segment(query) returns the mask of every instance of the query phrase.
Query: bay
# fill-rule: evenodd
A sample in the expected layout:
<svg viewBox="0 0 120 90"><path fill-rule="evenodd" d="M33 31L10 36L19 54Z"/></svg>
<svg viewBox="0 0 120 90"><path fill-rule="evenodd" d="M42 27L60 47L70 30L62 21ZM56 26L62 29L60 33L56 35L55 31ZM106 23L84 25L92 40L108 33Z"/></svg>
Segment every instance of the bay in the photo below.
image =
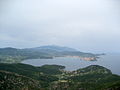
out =
<svg viewBox="0 0 120 90"><path fill-rule="evenodd" d="M111 70L112 72L112 73L120 75L120 54L105 54L107 55L100 56L100 58L96 61L90 61L80 60L80 58L70 57L58 57L51 59L30 59L22 61L22 63L27 64L29 64L34 66L38 66L47 65L45 64L51 65L55 64L58 65L62 65L66 67L65 69L69 71L78 70L76 69L87 67L85 66L94 65L98 65L103 66Z"/></svg>

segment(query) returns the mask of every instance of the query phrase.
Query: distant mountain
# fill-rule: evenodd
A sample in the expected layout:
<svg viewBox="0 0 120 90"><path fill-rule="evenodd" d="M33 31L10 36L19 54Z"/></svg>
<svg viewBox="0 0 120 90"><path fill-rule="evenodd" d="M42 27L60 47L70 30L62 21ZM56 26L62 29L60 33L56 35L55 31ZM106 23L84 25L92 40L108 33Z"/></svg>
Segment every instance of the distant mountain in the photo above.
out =
<svg viewBox="0 0 120 90"><path fill-rule="evenodd" d="M72 56L78 57L84 60L84 58L87 60L96 60L96 59L98 55L98 54L87 53L79 51L78 51L75 49L67 47L64 47L52 45L47 45L49 46L44 46L33 48L20 49L8 47L6 48L0 48L0 62L5 62L9 63L20 62L21 60L30 59L39 59L37 58L51 59L55 57L62 57L69 56L74 57Z"/></svg>
<svg viewBox="0 0 120 90"><path fill-rule="evenodd" d="M18 50L16 48L8 47L4 48L0 48L0 50L13 50L11 51L16 50Z"/></svg>
<svg viewBox="0 0 120 90"><path fill-rule="evenodd" d="M40 52L48 54L51 56L55 57L66 56L76 56L87 57L91 57L100 56L97 54L87 53L79 51L73 48L65 47L57 46L53 45L49 45L47 46L43 46L34 48L30 48L26 49L25 50L37 52Z"/></svg>
<svg viewBox="0 0 120 90"><path fill-rule="evenodd" d="M49 45L47 46L43 46L35 48L34 49L47 50L54 50L59 52L70 51L78 51L75 49L67 47L63 47L54 45Z"/></svg>
<svg viewBox="0 0 120 90"><path fill-rule="evenodd" d="M71 48L67 47L63 47L54 45L47 45L49 46L44 46L32 48L28 48L24 50L27 50L34 51L48 53L53 53L56 54L54 53L67 52L76 52L78 50Z"/></svg>

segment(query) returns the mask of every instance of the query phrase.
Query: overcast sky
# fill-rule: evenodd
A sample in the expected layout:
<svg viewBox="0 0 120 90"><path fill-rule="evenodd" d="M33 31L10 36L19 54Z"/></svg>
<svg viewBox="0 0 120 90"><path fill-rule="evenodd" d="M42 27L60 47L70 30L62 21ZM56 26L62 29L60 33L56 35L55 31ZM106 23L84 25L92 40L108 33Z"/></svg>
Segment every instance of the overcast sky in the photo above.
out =
<svg viewBox="0 0 120 90"><path fill-rule="evenodd" d="M56 45L72 47L78 49L82 51L95 52L120 52L120 0L0 0L0 47L14 47L21 48L32 47L36 47L44 45Z"/></svg>

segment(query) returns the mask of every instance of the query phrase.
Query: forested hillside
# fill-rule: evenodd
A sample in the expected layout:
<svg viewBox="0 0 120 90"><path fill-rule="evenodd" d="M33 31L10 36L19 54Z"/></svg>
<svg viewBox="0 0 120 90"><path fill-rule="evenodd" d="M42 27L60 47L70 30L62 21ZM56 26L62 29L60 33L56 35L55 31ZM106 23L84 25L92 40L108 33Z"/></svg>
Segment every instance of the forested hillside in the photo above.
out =
<svg viewBox="0 0 120 90"><path fill-rule="evenodd" d="M73 71L65 71L64 68L65 68L64 66L56 65L46 65L39 67L35 67L30 65L22 64L5 64L1 63L0 66L0 90L33 90L31 89L38 90L119 90L120 88L120 76L112 74L112 72L108 69L104 67L96 65L92 65L85 68L83 68Z"/></svg>

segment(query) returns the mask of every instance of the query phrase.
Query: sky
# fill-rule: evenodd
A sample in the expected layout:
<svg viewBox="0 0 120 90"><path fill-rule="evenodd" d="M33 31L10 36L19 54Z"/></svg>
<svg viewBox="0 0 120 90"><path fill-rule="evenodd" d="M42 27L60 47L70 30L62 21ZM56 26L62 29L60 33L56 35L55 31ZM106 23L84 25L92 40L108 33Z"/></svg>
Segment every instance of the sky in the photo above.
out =
<svg viewBox="0 0 120 90"><path fill-rule="evenodd" d="M33 47L37 47L45 45L53 45L66 46L70 47L75 48L81 51L92 52L120 52L120 0L0 0L0 48L6 47L25 48Z"/></svg>

